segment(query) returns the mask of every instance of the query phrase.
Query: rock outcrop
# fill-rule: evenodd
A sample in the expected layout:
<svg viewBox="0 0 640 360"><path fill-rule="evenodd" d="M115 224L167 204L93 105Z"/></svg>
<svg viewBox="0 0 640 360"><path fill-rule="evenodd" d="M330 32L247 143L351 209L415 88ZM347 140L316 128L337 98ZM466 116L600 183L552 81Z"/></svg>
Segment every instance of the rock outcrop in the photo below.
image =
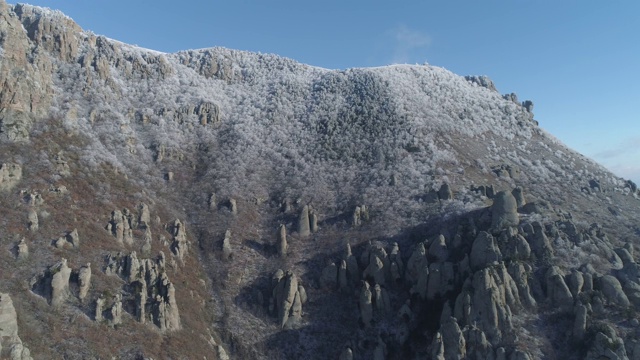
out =
<svg viewBox="0 0 640 360"><path fill-rule="evenodd" d="M79 296L78 296L80 300L84 300L88 293L91 283L91 264L87 263L85 266L81 267L78 273L78 278Z"/></svg>
<svg viewBox="0 0 640 360"><path fill-rule="evenodd" d="M28 213L28 217L27 224L28 229L33 232L37 231L39 227L39 221L37 213L34 209L30 209Z"/></svg>
<svg viewBox="0 0 640 360"><path fill-rule="evenodd" d="M504 191L499 191L494 198L494 202L491 208L492 214L492 229L498 231L506 227L514 226L518 226L519 222L519 217L517 211L517 203L515 198L510 192Z"/></svg>
<svg viewBox="0 0 640 360"><path fill-rule="evenodd" d="M189 246L186 233L185 227L179 219L176 219L170 227L169 231L173 237L173 241L171 245L171 252L181 260L184 260L184 258L188 252Z"/></svg>
<svg viewBox="0 0 640 360"><path fill-rule="evenodd" d="M162 252L154 259L138 259L136 252L131 252L128 256L121 253L108 255L106 271L106 275L116 275L127 281L129 287L135 295L135 306L138 321L143 322L149 321L157 326L162 330L170 331L182 329L180 316L175 294L175 287L166 273L166 259Z"/></svg>
<svg viewBox="0 0 640 360"><path fill-rule="evenodd" d="M308 205L305 205L301 211L298 220L298 232L299 236L304 237L309 236L311 232L310 229L310 223L309 212L310 210Z"/></svg>
<svg viewBox="0 0 640 360"><path fill-rule="evenodd" d="M23 344L18 334L17 314L10 296L5 293L0 293L0 356L2 359L19 360L33 360L30 354L30 350L25 346Z"/></svg>
<svg viewBox="0 0 640 360"><path fill-rule="evenodd" d="M281 257L286 257L287 255L288 248L287 235L286 226L283 224L281 224L278 231L278 238L276 246L278 255Z"/></svg>
<svg viewBox="0 0 640 360"><path fill-rule="evenodd" d="M127 209L123 209L123 211L115 210L111 213L111 221L107 224L106 229L108 231L116 238L117 243L122 245L126 244L130 246L133 244L133 236L131 220L130 214Z"/></svg>
<svg viewBox="0 0 640 360"><path fill-rule="evenodd" d="M25 238L22 238L20 242L16 245L16 256L18 260L24 260L28 258L29 254L29 248L27 243L26 242Z"/></svg>
<svg viewBox="0 0 640 360"><path fill-rule="evenodd" d="M306 292L293 272L289 271L285 273L281 270L277 270L272 277L272 296L270 300L270 310L277 315L278 321L280 327L289 329L297 326L300 322L302 318L302 306L307 301L306 296Z"/></svg>
<svg viewBox="0 0 640 360"><path fill-rule="evenodd" d="M231 233L230 229L227 229L222 244L222 256L224 260L228 260L232 258L233 254L233 250L231 244Z"/></svg>
<svg viewBox="0 0 640 360"><path fill-rule="evenodd" d="M47 270L31 279L30 284L31 290L35 293L40 295L46 298L51 306L56 307L60 307L67 299L70 293L69 290L69 282L72 270L67 265L67 260L63 258L62 260L48 268Z"/></svg>
<svg viewBox="0 0 640 360"><path fill-rule="evenodd" d="M21 180L22 176L22 168L19 164L11 163L4 163L0 165L0 191L6 191L11 189ZM0 121L0 126L4 124ZM0 135L3 133L0 131ZM2 95L0 93L0 98Z"/></svg>

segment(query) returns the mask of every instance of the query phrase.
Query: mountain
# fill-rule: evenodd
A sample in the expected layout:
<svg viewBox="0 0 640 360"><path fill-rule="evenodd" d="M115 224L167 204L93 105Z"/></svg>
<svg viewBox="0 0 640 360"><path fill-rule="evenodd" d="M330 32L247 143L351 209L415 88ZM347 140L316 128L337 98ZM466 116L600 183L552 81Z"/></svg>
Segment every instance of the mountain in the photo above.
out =
<svg viewBox="0 0 640 360"><path fill-rule="evenodd" d="M5 251L0 252L0 357L15 359L226 359L640 359L640 267L634 254L640 251L640 194L636 186L567 147L537 125L531 101L520 102L515 94L501 95L487 76L460 76L431 65L399 65L338 71L309 66L278 56L215 48L166 54L126 44L85 31L59 11L0 1L0 240Z"/></svg>

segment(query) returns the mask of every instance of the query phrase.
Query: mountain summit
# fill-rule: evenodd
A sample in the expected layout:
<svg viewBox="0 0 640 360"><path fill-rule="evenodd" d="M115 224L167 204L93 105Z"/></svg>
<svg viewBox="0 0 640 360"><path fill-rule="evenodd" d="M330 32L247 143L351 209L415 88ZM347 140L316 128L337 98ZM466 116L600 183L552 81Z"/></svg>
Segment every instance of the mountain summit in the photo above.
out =
<svg viewBox="0 0 640 360"><path fill-rule="evenodd" d="M531 101L520 102L515 94L501 95L487 76L461 76L427 64L327 71L278 56L215 48L167 54L131 46L84 30L59 11L0 1L0 239L5 250L0 253L0 357L14 359L390 359L640 359L640 265L636 261L640 243L640 193L633 182L620 179L590 159L570 149L538 126Z"/></svg>

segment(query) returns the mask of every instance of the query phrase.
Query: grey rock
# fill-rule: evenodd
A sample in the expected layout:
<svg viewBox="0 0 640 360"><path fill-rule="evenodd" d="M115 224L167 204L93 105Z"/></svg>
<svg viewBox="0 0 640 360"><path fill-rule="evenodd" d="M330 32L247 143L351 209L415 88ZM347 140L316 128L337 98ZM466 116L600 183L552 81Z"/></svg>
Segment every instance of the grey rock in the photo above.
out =
<svg viewBox="0 0 640 360"><path fill-rule="evenodd" d="M477 84L479 86L484 87L492 91L497 92L497 90L493 82L488 76L484 75L467 75L469 76L465 76L465 78L468 82Z"/></svg>
<svg viewBox="0 0 640 360"><path fill-rule="evenodd" d="M444 354L446 360L462 360L466 358L466 342L463 333L454 317L450 317L441 324L440 332L441 332L444 345Z"/></svg>
<svg viewBox="0 0 640 360"><path fill-rule="evenodd" d="M184 258L188 252L189 246L186 233L185 227L179 219L176 219L170 228L170 232L173 237L173 241L171 245L171 249L174 255L176 255L180 260L184 260Z"/></svg>
<svg viewBox="0 0 640 360"><path fill-rule="evenodd" d="M630 301L624 292L620 283L616 278L610 275L605 275L598 278L597 285L598 283L598 289L601 290L606 299L610 302L619 306L626 307L630 306Z"/></svg>
<svg viewBox="0 0 640 360"><path fill-rule="evenodd" d="M138 224L141 226L145 227L149 227L151 223L150 211L148 205L142 202L139 206L139 215Z"/></svg>
<svg viewBox="0 0 640 360"><path fill-rule="evenodd" d="M523 305L529 309L535 307L537 304L534 298L531 293L531 289L528 280L531 275L533 270L532 270L531 266L526 263L518 262L511 262L508 267L509 274L515 283L517 287L520 300Z"/></svg>
<svg viewBox="0 0 640 360"><path fill-rule="evenodd" d="M27 220L28 229L33 232L37 231L39 227L39 221L37 213L34 209L30 209L28 213L28 222Z"/></svg>
<svg viewBox="0 0 640 360"><path fill-rule="evenodd" d="M345 347L340 354L338 360L353 360L353 352L351 348L349 347Z"/></svg>
<svg viewBox="0 0 640 360"><path fill-rule="evenodd" d="M546 272L545 279L546 281L547 297L553 306L557 306L565 310L565 311L573 308L573 303L574 299L572 294L564 279L563 274L557 266L553 266Z"/></svg>
<svg viewBox="0 0 640 360"><path fill-rule="evenodd" d="M448 259L449 253L444 235L440 235L432 241L429 247L429 252L428 250L429 255L435 258L437 262L444 262Z"/></svg>
<svg viewBox="0 0 640 360"><path fill-rule="evenodd" d="M217 202L217 198L215 193L211 193L208 200L208 204L209 210L216 210L217 206L218 206Z"/></svg>
<svg viewBox="0 0 640 360"><path fill-rule="evenodd" d="M28 258L29 254L29 250L28 245L26 242L25 238L22 238L20 242L16 245L16 249L17 259L20 260L24 260Z"/></svg>
<svg viewBox="0 0 640 360"><path fill-rule="evenodd" d="M515 198L510 192L504 191L500 191L495 196L493 205L491 206L492 216L492 229L496 230L500 230L506 227L514 226L518 226L519 222L519 217L517 211L517 203Z"/></svg>
<svg viewBox="0 0 640 360"><path fill-rule="evenodd" d="M441 332L437 332L434 337L431 346L431 359L438 360L446 360L445 357L445 352L444 343Z"/></svg>
<svg viewBox="0 0 640 360"><path fill-rule="evenodd" d="M523 191L521 187L517 187L512 190L512 194L516 200L517 208L519 208L525 205L526 203L525 197Z"/></svg>
<svg viewBox="0 0 640 360"><path fill-rule="evenodd" d="M340 262L340 266L338 268L338 287L343 290L347 289L349 286L347 264L345 260L341 260Z"/></svg>
<svg viewBox="0 0 640 360"><path fill-rule="evenodd" d="M232 214L234 214L234 215L238 213L237 203L236 199L231 198L230 200L229 198L229 209Z"/></svg>
<svg viewBox="0 0 640 360"><path fill-rule="evenodd" d="M451 188L449 184L447 183L443 183L438 191L438 196L439 200L449 200L453 199L453 193Z"/></svg>
<svg viewBox="0 0 640 360"><path fill-rule="evenodd" d="M368 278L372 278L376 284L385 285L385 269L383 261L376 255L372 255L373 259L366 268L363 273L363 277L366 279Z"/></svg>
<svg viewBox="0 0 640 360"><path fill-rule="evenodd" d="M321 276L320 281L321 286L331 288L335 288L337 284L338 270L334 262L329 262L325 267L322 272Z"/></svg>
<svg viewBox="0 0 640 360"><path fill-rule="evenodd" d="M310 235L310 227L309 210L309 206L305 205L302 210L299 216L298 223L298 232L299 236L305 237Z"/></svg>
<svg viewBox="0 0 640 360"><path fill-rule="evenodd" d="M309 219L310 225L310 230L312 233L316 233L318 230L318 217L316 213L312 211L309 216L310 216L310 221Z"/></svg>
<svg viewBox="0 0 640 360"><path fill-rule="evenodd" d="M472 326L467 326L463 329L463 333L466 341L467 353L467 358L475 360L487 360L493 358L493 350L491 344L482 330L475 326L471 325Z"/></svg>
<svg viewBox="0 0 640 360"><path fill-rule="evenodd" d="M486 232L480 232L473 243L470 255L470 265L473 270L478 270L490 265L498 263L502 260L502 255L492 235Z"/></svg>
<svg viewBox="0 0 640 360"><path fill-rule="evenodd" d="M583 340L586 332L587 316L587 309L583 304L578 304L575 309L575 316L573 330L573 340L579 342Z"/></svg>
<svg viewBox="0 0 640 360"><path fill-rule="evenodd" d="M418 280L419 276L423 269L427 264L426 250L424 244L425 243L419 243L416 247L408 261L405 273L405 278L408 283L415 284Z"/></svg>
<svg viewBox="0 0 640 360"><path fill-rule="evenodd" d="M96 301L94 315L94 320L97 322L102 322L103 320L103 314L105 302L105 300L102 296L96 299Z"/></svg>
<svg viewBox="0 0 640 360"><path fill-rule="evenodd" d="M303 288L299 285L298 279L292 271L288 271L285 273L279 268L272 277L272 297L270 301L272 311L276 313L280 327L289 329L295 327L301 318L302 312L302 304L306 302L306 293Z"/></svg>
<svg viewBox="0 0 640 360"><path fill-rule="evenodd" d="M277 251L279 256L283 258L287 256L288 245L287 241L287 237L286 226L282 223L279 228L278 234Z"/></svg>
<svg viewBox="0 0 640 360"><path fill-rule="evenodd" d="M380 314L388 314L391 310L391 305L389 296L387 290L383 288L378 284L374 285L374 290L373 294L375 303L376 311Z"/></svg>
<svg viewBox="0 0 640 360"><path fill-rule="evenodd" d="M109 319L110 324L114 326L122 323L122 295L120 294L116 294L113 299L113 303L109 311L110 318Z"/></svg>
<svg viewBox="0 0 640 360"><path fill-rule="evenodd" d="M380 337L379 336L373 354L373 360L385 360L387 357L387 347Z"/></svg>
<svg viewBox="0 0 640 360"><path fill-rule="evenodd" d="M54 307L59 307L65 302L69 294L69 281L72 270L67 265L67 259L62 259L61 261L49 268L49 274L51 274L51 295L50 304Z"/></svg>
<svg viewBox="0 0 640 360"><path fill-rule="evenodd" d="M30 351L22 342L18 334L18 330L17 314L11 298L8 293L0 293L0 352L2 352L2 358L13 360L33 360L30 355Z"/></svg>
<svg viewBox="0 0 640 360"><path fill-rule="evenodd" d="M577 299L578 296L582 290L584 283L584 278L582 273L575 269L573 269L566 279L566 282L570 290L573 297Z"/></svg>
<svg viewBox="0 0 640 360"><path fill-rule="evenodd" d="M91 264L87 263L85 266L81 267L78 273L79 298L80 300L84 300L86 297L91 284Z"/></svg>
<svg viewBox="0 0 640 360"><path fill-rule="evenodd" d="M11 163L2 163L0 166L0 191L6 191L10 190L21 180L22 176L22 168L19 164Z"/></svg>
<svg viewBox="0 0 640 360"><path fill-rule="evenodd" d="M360 271L357 260L353 254L352 254L350 245L348 242L345 247L345 252L342 258L346 261L347 267L347 276L350 284L354 284L360 280L361 276Z"/></svg>
<svg viewBox="0 0 640 360"><path fill-rule="evenodd" d="M615 360L628 360L624 344L616 335L614 330L611 334L607 335L602 332L598 332L587 353L585 360L598 360L602 359Z"/></svg>
<svg viewBox="0 0 640 360"><path fill-rule="evenodd" d="M222 255L224 260L228 260L232 258L233 254L233 250L231 244L231 233L230 229L227 229L225 233L225 234L222 245Z"/></svg>
<svg viewBox="0 0 640 360"><path fill-rule="evenodd" d="M360 291L359 300L360 318L365 326L365 327L369 327L373 318L373 312L372 295L369 284L362 280L362 286Z"/></svg>

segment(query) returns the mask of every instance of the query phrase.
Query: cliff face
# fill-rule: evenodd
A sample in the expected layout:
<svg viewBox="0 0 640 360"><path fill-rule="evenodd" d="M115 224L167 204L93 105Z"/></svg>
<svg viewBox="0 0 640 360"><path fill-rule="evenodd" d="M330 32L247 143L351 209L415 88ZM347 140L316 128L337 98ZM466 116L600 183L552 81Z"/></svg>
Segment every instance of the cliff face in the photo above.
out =
<svg viewBox="0 0 640 360"><path fill-rule="evenodd" d="M640 244L638 188L560 143L536 124L531 101L519 102L515 94L501 95L491 80L483 76L461 77L438 67L403 65L335 71L312 67L276 56L215 48L166 54L136 47L90 33L57 11L0 2L0 239L6 251L0 254L0 289L11 335L2 339L2 357L21 358L313 358L368 359L433 358L438 359L639 358L640 265L636 262Z"/></svg>

